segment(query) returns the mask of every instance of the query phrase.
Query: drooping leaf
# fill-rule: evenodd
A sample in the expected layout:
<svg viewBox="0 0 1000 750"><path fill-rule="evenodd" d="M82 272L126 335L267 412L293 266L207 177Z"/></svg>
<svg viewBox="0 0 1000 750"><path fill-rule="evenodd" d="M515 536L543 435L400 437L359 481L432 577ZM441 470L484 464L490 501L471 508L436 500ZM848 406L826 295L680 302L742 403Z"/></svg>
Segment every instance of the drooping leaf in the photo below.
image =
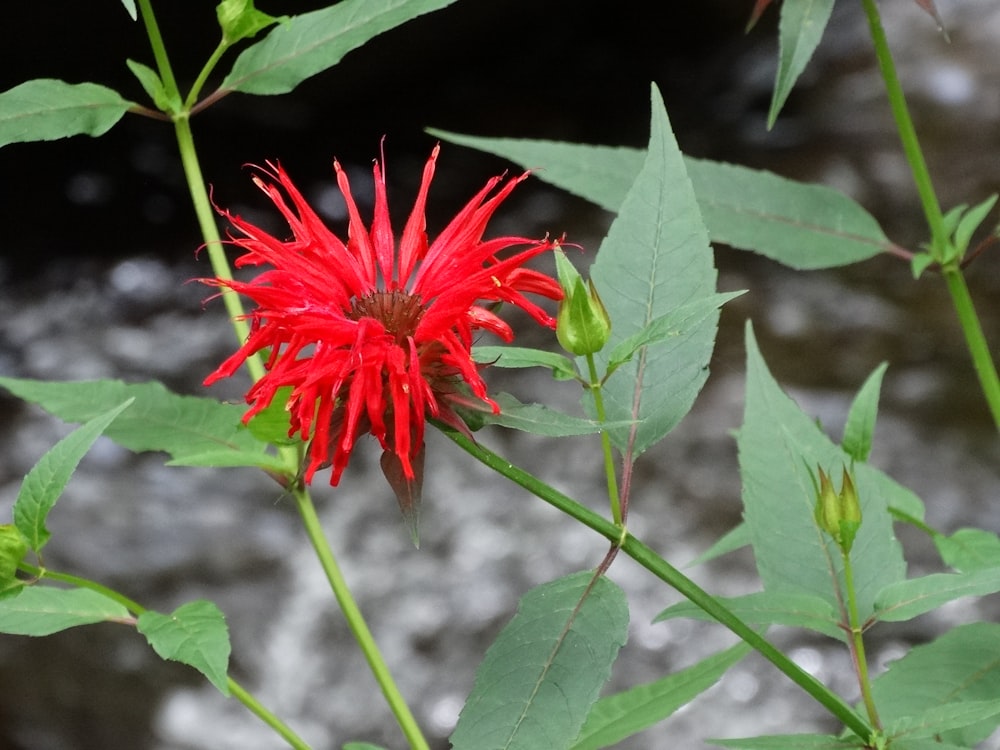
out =
<svg viewBox="0 0 1000 750"><path fill-rule="evenodd" d="M128 619L129 613L125 607L104 595L88 589L76 588L69 589L37 584L32 586L24 586L16 596L0 599L0 632L15 635L46 636L72 627L106 621L119 621Z"/></svg>
<svg viewBox="0 0 1000 750"><path fill-rule="evenodd" d="M230 653L228 630L223 613L212 602L200 600L182 605L168 616L148 610L138 617L137 629L144 635L151 646L161 658L180 662L193 667L204 674L211 683L225 695L229 695L227 670Z"/></svg>
<svg viewBox="0 0 1000 750"><path fill-rule="evenodd" d="M134 402L129 396L109 410L98 414L76 430L61 440L40 459L24 478L13 507L13 517L15 524L32 550L38 553L52 535L45 526L48 514L59 498L80 461L96 440L121 413Z"/></svg>
<svg viewBox="0 0 1000 750"><path fill-rule="evenodd" d="M867 460L871 450L877 413L882 380L888 365L883 362L870 374L855 397L850 407L841 444L843 449L856 461L862 462Z"/></svg>
<svg viewBox="0 0 1000 750"><path fill-rule="evenodd" d="M833 8L834 0L789 0L782 3L779 27L779 42L780 46L779 61L774 91L768 117L768 129L773 126L792 89L811 58L822 37Z"/></svg>
<svg viewBox="0 0 1000 750"><path fill-rule="evenodd" d="M602 424L596 421L566 414L539 404L524 404L508 393L499 393L492 397L502 410L497 414L486 411L477 414L484 423L497 425L530 433L551 437L559 437L590 434L601 432ZM602 425L606 429L623 429L628 428L629 422L607 422Z"/></svg>
<svg viewBox="0 0 1000 750"><path fill-rule="evenodd" d="M963 572L992 568L1000 568L1000 538L994 533L975 528L963 528L949 536L934 534L933 539L944 563L956 570Z"/></svg>
<svg viewBox="0 0 1000 750"><path fill-rule="evenodd" d="M113 380L53 382L0 377L0 385L16 396L39 406L55 416L67 422L84 422L129 398L135 398L133 406L106 431L108 437L131 451L164 451L170 454L172 465L201 465L256 466L281 472L286 468L276 456L266 452L268 446L254 437L241 423L243 408L209 399L173 394L158 382L131 384ZM206 454L220 463L206 464Z"/></svg>
<svg viewBox="0 0 1000 750"><path fill-rule="evenodd" d="M741 660L751 650L746 644L740 643L732 647L709 657L692 666L653 682L635 687L620 693L602 698L593 706L576 741L571 746L571 750L596 750L611 746L665 719L719 681L727 670Z"/></svg>
<svg viewBox="0 0 1000 750"><path fill-rule="evenodd" d="M742 522L725 534L706 550L689 563L686 567L690 568L747 546L750 544L749 528Z"/></svg>
<svg viewBox="0 0 1000 750"><path fill-rule="evenodd" d="M876 678L872 686L873 697L883 724L887 726L898 720L925 715L929 711L961 701L995 701L1000 692L1000 624L978 622L956 627L930 643L914 647L902 658L890 664L886 672ZM973 747L987 737L1000 723L996 716L962 729L952 729L941 733L940 741L964 747Z"/></svg>
<svg viewBox="0 0 1000 750"><path fill-rule="evenodd" d="M521 347L497 346L477 346L472 349L473 360L481 364L486 364L503 368L515 368L544 367L552 370L553 376L559 379L571 379L577 376L576 368L572 360L565 356L554 352Z"/></svg>
<svg viewBox="0 0 1000 750"><path fill-rule="evenodd" d="M838 614L829 602L819 597L807 594L759 592L730 598L718 597L720 601L749 625L782 625L805 628L821 633L838 640L844 640L844 632L838 625ZM664 610L655 618L654 622L683 617L712 622L716 621L700 608L689 602L683 601Z"/></svg>
<svg viewBox="0 0 1000 750"><path fill-rule="evenodd" d="M834 542L819 528L815 516L816 491L810 474L817 466L836 473L850 465L850 458L821 432L814 420L783 393L768 371L749 324L747 328L747 391L744 423L738 434L739 461L743 488L744 517L748 527L757 567L767 592L810 594L824 599L840 611L841 602L836 589L842 579L842 560ZM862 522L851 552L858 606L863 621L873 612L875 596L890 584L905 579L905 564L900 546L893 533L892 520L887 508L896 496L898 485L868 464L856 464L854 478L862 509Z"/></svg>
<svg viewBox="0 0 1000 750"><path fill-rule="evenodd" d="M879 593L875 602L875 617L883 621L904 621L933 610L950 601L967 596L982 596L1000 591L1000 566L958 574L939 573L894 583Z"/></svg>
<svg viewBox="0 0 1000 750"><path fill-rule="evenodd" d="M16 86L0 94L0 147L13 143L52 140L82 134L96 137L102 135L115 125L134 104L111 89L94 83L71 84L55 79L35 79Z"/></svg>
<svg viewBox="0 0 1000 750"><path fill-rule="evenodd" d="M608 352L657 319L681 307L715 295L716 272L711 248L660 94L653 87L651 133L647 157L591 267L591 279L601 292L613 326L607 348L595 356L599 372L607 369ZM718 312L712 310L699 323L676 337L643 349L610 376L602 389L608 421L637 422L631 428L607 430L613 444L623 452L630 449L633 459L667 434L688 411L705 381L717 328ZM589 395L584 398L585 409L591 407Z"/></svg>
<svg viewBox="0 0 1000 750"><path fill-rule="evenodd" d="M537 587L522 597L517 613L493 643L476 673L475 684L451 738L453 750L538 750L559 750L571 747L610 673L611 666L627 636L628 608L623 591L605 577L599 578L583 600L594 573L585 571Z"/></svg>
<svg viewBox="0 0 1000 750"><path fill-rule="evenodd" d="M710 743L724 747L736 748L740 750L846 750L850 748L857 748L862 749L866 747L863 741L858 738L852 739L843 739L830 735L808 734L795 734L791 735L777 735L748 738L728 739L708 739Z"/></svg>
<svg viewBox="0 0 1000 750"><path fill-rule="evenodd" d="M852 199L833 188L786 179L775 174L736 165L685 157L684 163L712 241L761 254L796 269L816 269L852 264L893 248L872 215ZM643 163L642 150L549 141L474 137L430 128L428 132L444 140L507 158L525 168L537 169L534 176L590 201L615 213Z"/></svg>
<svg viewBox="0 0 1000 750"><path fill-rule="evenodd" d="M303 81L335 65L349 52L363 45L375 37L418 16L450 5L455 0L345 0L327 8L295 16L273 29L265 38L242 52L234 62L232 69L221 84L220 89L260 95L287 94Z"/></svg>

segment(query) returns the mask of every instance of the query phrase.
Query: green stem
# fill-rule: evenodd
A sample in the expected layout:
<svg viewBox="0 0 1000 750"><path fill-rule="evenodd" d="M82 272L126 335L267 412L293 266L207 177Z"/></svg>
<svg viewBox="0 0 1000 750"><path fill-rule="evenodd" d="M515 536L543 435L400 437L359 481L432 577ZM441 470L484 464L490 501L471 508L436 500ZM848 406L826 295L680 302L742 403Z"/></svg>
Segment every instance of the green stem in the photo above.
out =
<svg viewBox="0 0 1000 750"><path fill-rule="evenodd" d="M100 583L78 576L35 566L22 562L18 567L29 575L40 580L46 578L97 592L121 605L136 617L148 611L144 606L120 593ZM279 718L260 703L254 696L231 677L227 676L227 684L231 695L241 702L248 710L259 718L287 742L294 750L310 750L310 746Z"/></svg>
<svg viewBox="0 0 1000 750"><path fill-rule="evenodd" d="M876 0L862 0L881 73L886 87L887 95L904 151L914 179L931 233L931 251L937 261L941 261L949 239L944 226L943 216L907 105L904 93L898 77L877 6Z"/></svg>
<svg viewBox="0 0 1000 750"><path fill-rule="evenodd" d="M139 9L151 47L164 90L169 99L180 99L179 91L166 50L150 0L138 0Z"/></svg>
<svg viewBox="0 0 1000 750"><path fill-rule="evenodd" d="M870 721L875 728L881 730L881 725L872 694L862 630L857 604L856 594L853 576L853 567L851 563L849 552L842 549L842 554L851 638L851 649L856 669L864 704Z"/></svg>
<svg viewBox="0 0 1000 750"><path fill-rule="evenodd" d="M208 77L219 61L231 45L224 38L213 52L203 67L191 88L184 103L184 107L185 111L190 111L197 101L197 98Z"/></svg>
<svg viewBox="0 0 1000 750"><path fill-rule="evenodd" d="M858 736L866 741L872 734L872 728L841 698L797 665L730 610L667 562L653 550L630 534L622 535L620 528L593 511L548 485L479 444L451 429L443 429L444 433L465 451L484 464L603 536L614 544L621 542L620 548L634 560L686 597L690 601L736 634L828 710Z"/></svg>
<svg viewBox="0 0 1000 750"><path fill-rule="evenodd" d="M414 750L428 750L428 744L396 684L339 567L322 529L320 522L308 491L299 484L292 491L307 533L353 636L359 645L404 735Z"/></svg>
<svg viewBox="0 0 1000 750"><path fill-rule="evenodd" d="M1000 430L1000 380L963 274L956 264L950 264L942 269L945 280L971 355L976 373L996 426Z"/></svg>
<svg viewBox="0 0 1000 750"><path fill-rule="evenodd" d="M606 430L602 429L600 433L611 513L613 521L619 528L624 527L625 519L619 494L612 445ZM588 387L593 397L598 424L604 424L606 420L606 413L603 401L602 384L597 374L596 366L593 354L587 354L586 358L589 370L589 382Z"/></svg>

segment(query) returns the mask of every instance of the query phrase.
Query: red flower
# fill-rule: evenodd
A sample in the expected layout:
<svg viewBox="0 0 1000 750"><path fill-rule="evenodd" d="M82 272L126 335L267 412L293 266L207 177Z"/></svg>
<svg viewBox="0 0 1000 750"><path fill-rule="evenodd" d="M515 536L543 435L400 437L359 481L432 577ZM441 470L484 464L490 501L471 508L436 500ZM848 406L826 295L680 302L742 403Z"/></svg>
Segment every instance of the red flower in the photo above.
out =
<svg viewBox="0 0 1000 750"><path fill-rule="evenodd" d="M429 246L426 234L425 207L439 149L435 147L426 165L416 201L398 242L391 229L384 174L377 160L374 165L375 207L370 230L362 221L345 173L335 160L334 168L349 214L348 239L345 243L324 225L280 166L269 164L262 174L278 184L255 177L254 182L270 197L291 227L292 238L283 242L237 216L221 211L241 235L232 241L247 252L236 260L236 266L271 266L250 282L216 279L213 283L231 288L255 301L257 308L248 314L252 328L247 342L204 381L206 385L233 374L253 353L267 351L266 374L248 391L246 421L269 405L281 388L292 386L286 407L291 416L291 434L310 441L306 483L322 467L332 464L331 484L337 484L358 438L369 431L384 448L382 465L404 508L419 498L425 420L430 416L468 433L454 406L476 405L498 411L470 354L474 330L485 330L510 342L514 331L484 303L504 302L519 306L541 324L553 328L556 320L523 295L530 292L556 301L563 296L556 280L523 266L531 258L555 246L552 241L510 237L482 240L484 229L495 210L527 174L508 180L491 196L503 177L494 177L464 207ZM513 245L523 248L503 259L497 255ZM403 483L410 500L399 490Z"/></svg>

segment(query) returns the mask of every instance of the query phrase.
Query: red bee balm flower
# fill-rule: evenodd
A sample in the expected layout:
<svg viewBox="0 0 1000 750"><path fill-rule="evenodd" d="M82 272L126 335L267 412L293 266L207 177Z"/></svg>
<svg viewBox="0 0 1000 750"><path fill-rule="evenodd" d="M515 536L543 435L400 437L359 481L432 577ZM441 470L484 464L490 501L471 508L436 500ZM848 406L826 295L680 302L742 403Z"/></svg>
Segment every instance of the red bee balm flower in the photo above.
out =
<svg viewBox="0 0 1000 750"><path fill-rule="evenodd" d="M508 180L491 196L503 177L494 177L464 207L429 246L426 234L425 207L439 149L435 147L425 167L416 200L398 243L390 225L384 174L377 160L374 165L375 203L371 229L364 226L342 167L334 161L338 185L346 202L349 220L346 244L325 226L280 166L269 164L262 174L278 183L253 180L272 200L291 227L293 238L283 242L237 216L221 211L241 235L232 241L247 252L236 260L236 267L270 265L251 282L217 279L212 282L247 296L258 305L249 315L252 330L246 343L205 380L206 385L233 374L251 354L267 350L266 374L248 391L246 421L269 405L280 388L292 386L287 402L292 434L310 441L306 483L318 469L332 464L331 484L337 485L358 437L369 431L384 448L382 466L406 514L419 499L425 419L431 416L469 434L453 407L463 404L498 410L470 354L473 332L480 328L510 342L513 329L482 303L507 302L521 308L543 326L555 327L555 319L523 295L528 292L557 301L563 294L556 280L523 266L529 259L556 246L553 241L512 237L482 240L487 221L526 174ZM512 246L527 246L503 259L497 254Z"/></svg>

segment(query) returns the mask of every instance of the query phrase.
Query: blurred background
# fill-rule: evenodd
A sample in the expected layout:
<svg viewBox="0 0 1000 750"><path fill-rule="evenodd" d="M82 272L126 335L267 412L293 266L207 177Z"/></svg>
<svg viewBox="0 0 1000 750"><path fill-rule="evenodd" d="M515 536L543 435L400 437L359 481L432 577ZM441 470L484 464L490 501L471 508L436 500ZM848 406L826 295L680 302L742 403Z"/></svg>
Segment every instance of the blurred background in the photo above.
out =
<svg viewBox="0 0 1000 750"><path fill-rule="evenodd" d="M653 13L645 2L601 3L464 0L385 34L284 97L230 95L192 121L203 168L218 203L266 225L275 214L249 180L246 164L278 159L335 228L342 217L330 166L338 157L361 197L383 135L393 211L403 221L433 142L425 126L477 134L643 146L648 134L649 81L660 86L682 151L839 187L870 208L894 242L916 250L926 234L885 100L859 5L838 3L827 35L772 132L764 129L777 55L775 7L746 35L751 0L677 3ZM998 443L942 283L930 273L915 283L905 263L882 257L845 269L800 274L745 252L718 247L719 288L750 290L724 309L712 375L692 414L638 465L630 528L678 566L691 560L740 519L738 470L732 436L742 419L743 321L752 319L765 357L780 383L837 438L852 394L878 362L889 360L873 462L924 498L930 524L948 532L967 524L1000 531L996 502ZM179 392L204 394L201 381L235 345L222 308L192 279L209 275L168 124L129 115L105 136L9 146L1 149L0 373L25 377L158 379ZM232 673L319 749L361 739L399 749L402 741L337 612L289 501L252 470L166 469L159 454L133 456L102 439L82 464L52 518L47 564L99 580L162 612L195 598L211 598L226 612L233 641ZM318 482L315 493L332 543L397 677L436 747L444 748L481 656L527 588L599 562L606 544L514 487L500 482L434 434L429 439L421 550L414 550L377 466L376 446L362 443L336 492ZM0 637L0 750L174 750L281 748L281 743L234 701L226 701L187 667L160 662L135 632L106 623L41 639ZM884 2L886 27L943 205L975 204L1000 188L1000 10L992 0L937 0L951 43L914 1ZM0 30L0 91L34 77L99 82L141 102L145 94L123 64L127 57L152 65L144 34L117 3L12 6ZM762 661L750 656L698 702L622 748L707 747L702 738L835 729L815 706ZM683 667L733 642L721 627L649 621L678 597L628 560L619 558L610 575L629 592L633 626L610 688L621 689ZM593 439L554 441L494 429L479 439L595 509L604 505ZM493 224L494 233L561 234L595 252L613 216L533 180L520 187ZM0 519L14 501L23 474L70 428L0 395ZM213 2L183 2L156 7L178 79L190 82L217 41ZM440 226L489 177L511 167L500 160L445 143L432 192L430 230ZM876 669L957 623L998 614L995 601L961 601L909 623L882 627L871 634ZM836 645L776 629L771 635L806 668L853 700L849 660ZM758 589L752 558L745 550L688 572L712 592L728 596ZM990 341L1000 336L998 260L993 250L970 267L969 281ZM494 382L523 398L572 407L579 394L539 373L493 373ZM900 528L914 575L932 570L936 559L925 539ZM259 0L274 15L303 13L323 3ZM240 400L245 382L212 387L217 398ZM527 343L551 347L549 339L525 330Z"/></svg>

